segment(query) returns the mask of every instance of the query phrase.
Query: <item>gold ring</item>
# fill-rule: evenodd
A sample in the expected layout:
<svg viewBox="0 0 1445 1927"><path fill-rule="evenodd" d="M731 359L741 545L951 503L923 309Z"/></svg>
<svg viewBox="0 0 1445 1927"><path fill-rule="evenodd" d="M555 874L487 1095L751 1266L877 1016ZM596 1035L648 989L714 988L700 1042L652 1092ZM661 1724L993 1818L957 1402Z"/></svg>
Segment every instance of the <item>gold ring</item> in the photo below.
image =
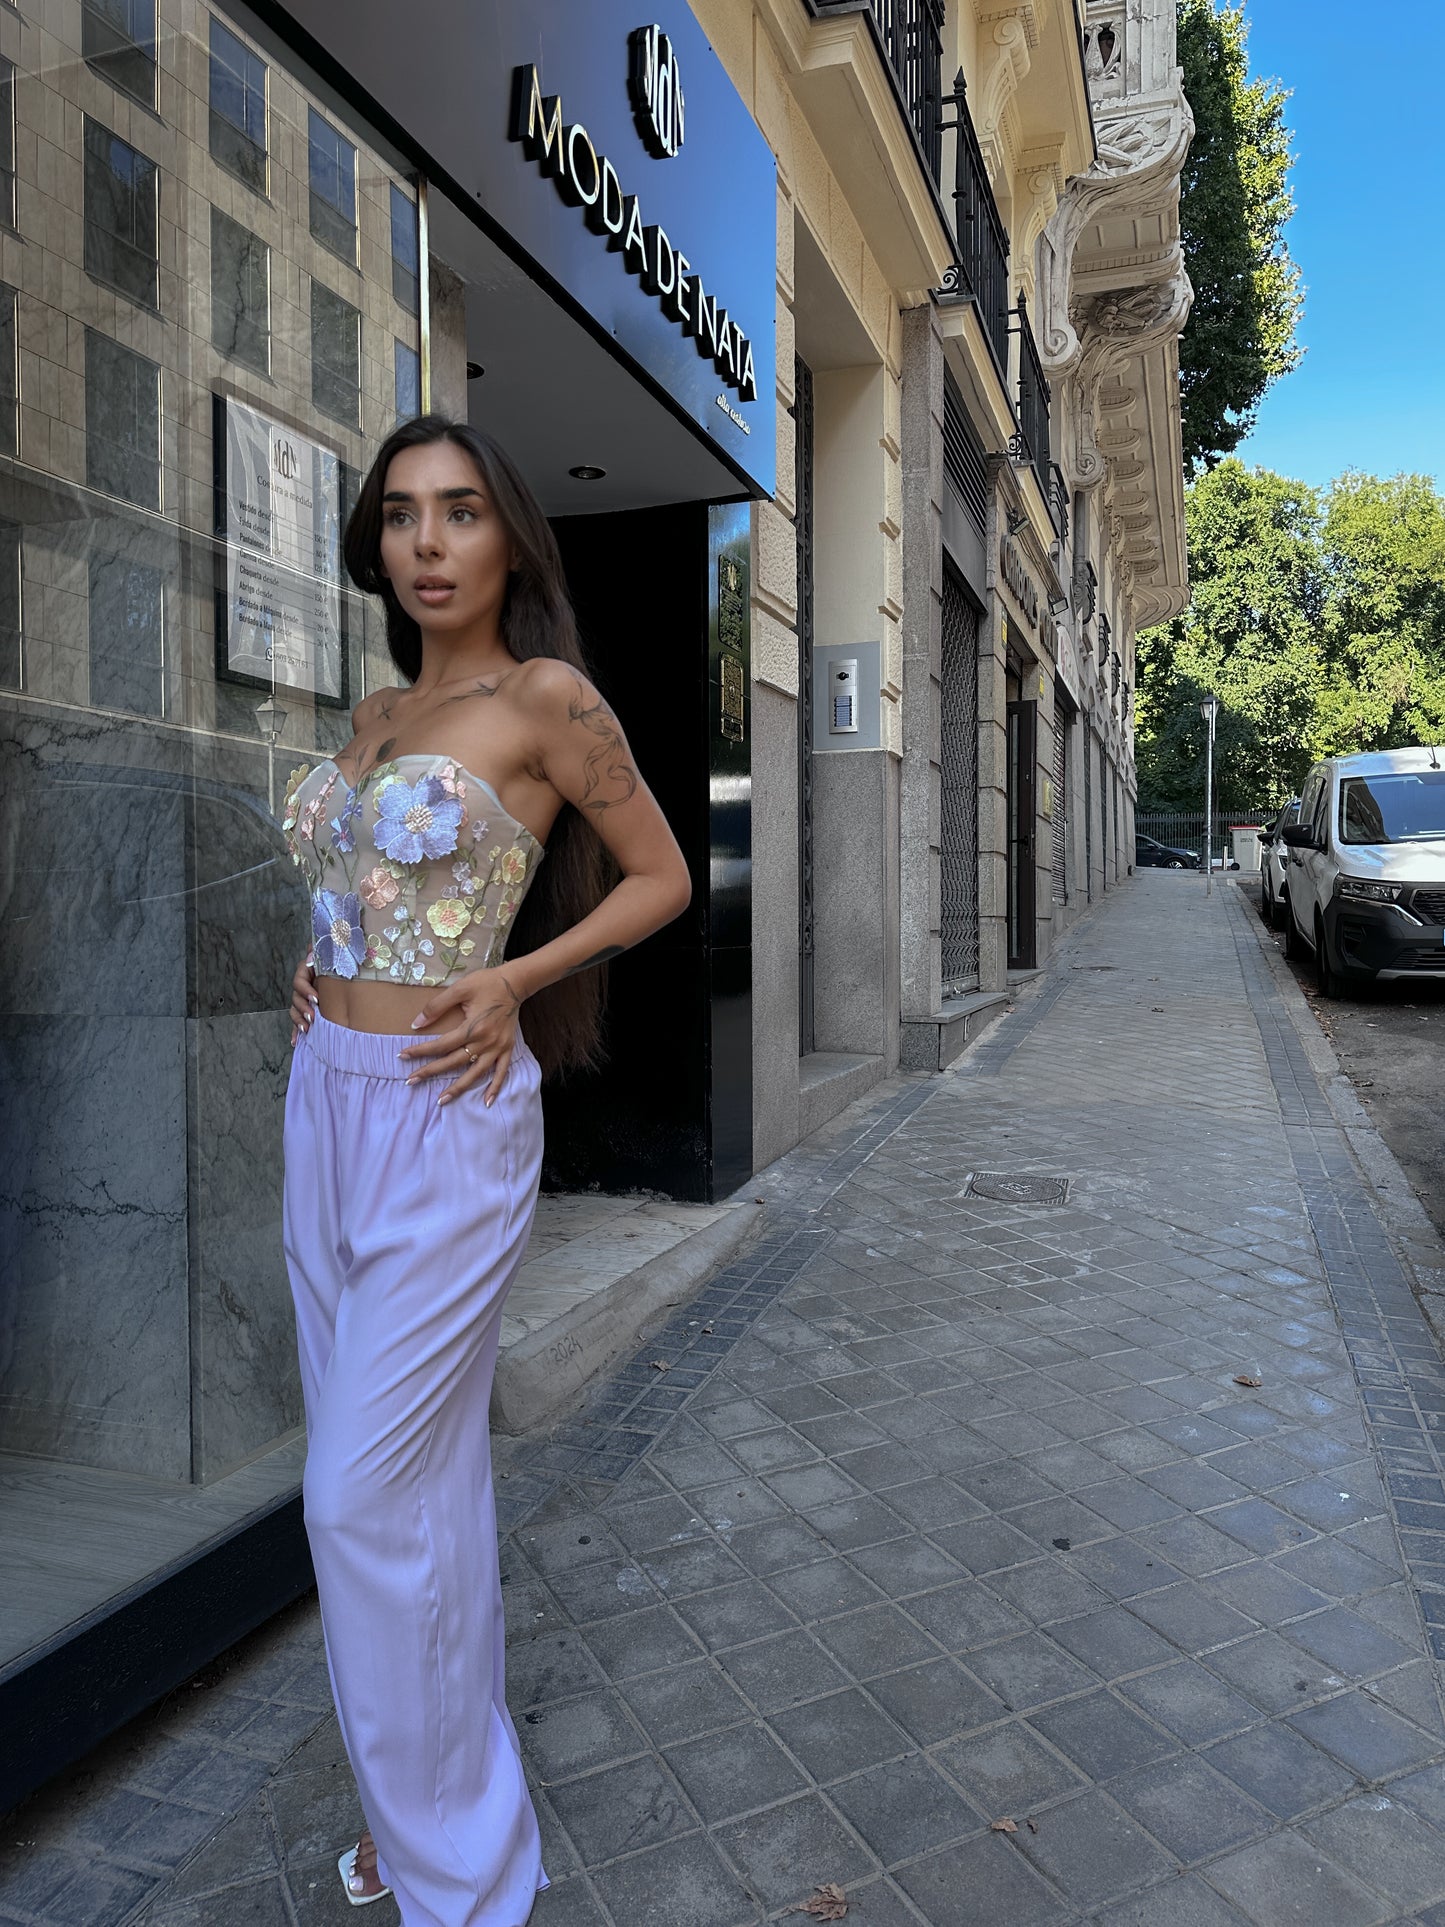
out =
<svg viewBox="0 0 1445 1927"><path fill-rule="evenodd" d="M462 1048L467 1056L470 1063L475 1063L475 1053L470 1045L464 1044Z"/></svg>

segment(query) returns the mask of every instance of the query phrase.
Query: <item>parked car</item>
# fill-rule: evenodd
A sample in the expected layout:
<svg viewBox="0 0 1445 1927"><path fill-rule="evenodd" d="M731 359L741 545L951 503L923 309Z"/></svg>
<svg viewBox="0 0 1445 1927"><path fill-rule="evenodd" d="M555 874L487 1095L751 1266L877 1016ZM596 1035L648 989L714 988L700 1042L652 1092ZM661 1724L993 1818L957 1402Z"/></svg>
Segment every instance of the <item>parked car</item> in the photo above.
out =
<svg viewBox="0 0 1445 1927"><path fill-rule="evenodd" d="M1313 767L1302 790L1299 822L1280 831L1288 853L1285 889L1285 948L1292 958L1312 957L1320 994L1338 997L1370 981L1423 977L1445 979L1445 751L1421 747L1326 759Z"/></svg>
<svg viewBox="0 0 1445 1927"><path fill-rule="evenodd" d="M1135 868L1153 867L1177 870L1198 867L1200 863L1199 852L1185 848L1168 846L1142 833L1136 833Z"/></svg>
<svg viewBox="0 0 1445 1927"><path fill-rule="evenodd" d="M1278 927L1285 900L1288 847L1283 841L1282 830L1299 822L1300 798L1296 796L1290 799L1260 834L1261 856L1261 908L1266 921L1273 927Z"/></svg>

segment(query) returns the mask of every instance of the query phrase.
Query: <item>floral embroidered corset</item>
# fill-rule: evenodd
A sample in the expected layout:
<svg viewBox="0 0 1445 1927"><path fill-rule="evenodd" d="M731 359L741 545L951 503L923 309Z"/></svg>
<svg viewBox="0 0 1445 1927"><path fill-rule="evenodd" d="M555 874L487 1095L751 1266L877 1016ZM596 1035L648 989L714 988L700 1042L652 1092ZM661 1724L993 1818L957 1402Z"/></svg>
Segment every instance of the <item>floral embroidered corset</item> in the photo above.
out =
<svg viewBox="0 0 1445 1927"><path fill-rule="evenodd" d="M493 790L445 755L412 754L377 765L352 788L331 759L292 772L281 824L294 860L304 873L311 893L314 968L321 975L433 987L502 960L510 927L545 850L540 842L503 810Z"/></svg>

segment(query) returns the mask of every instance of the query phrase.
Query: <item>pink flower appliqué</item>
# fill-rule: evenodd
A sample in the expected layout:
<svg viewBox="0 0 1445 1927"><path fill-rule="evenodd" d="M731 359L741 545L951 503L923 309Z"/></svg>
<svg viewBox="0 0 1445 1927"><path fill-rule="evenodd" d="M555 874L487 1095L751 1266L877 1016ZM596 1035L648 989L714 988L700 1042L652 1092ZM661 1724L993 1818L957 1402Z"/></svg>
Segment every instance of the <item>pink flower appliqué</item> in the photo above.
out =
<svg viewBox="0 0 1445 1927"><path fill-rule="evenodd" d="M379 867L372 870L359 884L359 894L365 903L374 909L385 909L399 896L400 887L397 879L388 872Z"/></svg>

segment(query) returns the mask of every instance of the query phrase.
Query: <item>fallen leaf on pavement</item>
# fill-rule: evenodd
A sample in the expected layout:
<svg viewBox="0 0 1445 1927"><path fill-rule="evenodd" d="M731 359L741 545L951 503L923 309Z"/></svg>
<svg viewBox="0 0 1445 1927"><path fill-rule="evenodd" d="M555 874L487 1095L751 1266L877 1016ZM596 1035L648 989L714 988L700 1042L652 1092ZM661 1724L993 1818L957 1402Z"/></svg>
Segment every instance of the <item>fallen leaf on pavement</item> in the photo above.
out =
<svg viewBox="0 0 1445 1927"><path fill-rule="evenodd" d="M1030 1818L1026 1823L1028 1830L1032 1833L1037 1833L1039 1830L1037 1822Z"/></svg>
<svg viewBox="0 0 1445 1927"><path fill-rule="evenodd" d="M843 1889L836 1883L830 1882L816 1888L809 1900L787 1910L788 1913L806 1915L816 1920L832 1922L843 1920L848 1911L848 1903Z"/></svg>
<svg viewBox="0 0 1445 1927"><path fill-rule="evenodd" d="M1009 1818L1002 1818L991 1823L991 1831L1008 1834L1015 1834L1018 1830L1017 1822Z"/></svg>
<svg viewBox="0 0 1445 1927"><path fill-rule="evenodd" d="M658 1360L655 1360L650 1362L650 1368L661 1372L665 1372L671 1369L670 1363Z"/></svg>
<svg viewBox="0 0 1445 1927"><path fill-rule="evenodd" d="M1241 1386L1249 1388L1261 1388L1263 1379L1246 1374L1239 1374L1234 1377L1233 1382Z"/></svg>

